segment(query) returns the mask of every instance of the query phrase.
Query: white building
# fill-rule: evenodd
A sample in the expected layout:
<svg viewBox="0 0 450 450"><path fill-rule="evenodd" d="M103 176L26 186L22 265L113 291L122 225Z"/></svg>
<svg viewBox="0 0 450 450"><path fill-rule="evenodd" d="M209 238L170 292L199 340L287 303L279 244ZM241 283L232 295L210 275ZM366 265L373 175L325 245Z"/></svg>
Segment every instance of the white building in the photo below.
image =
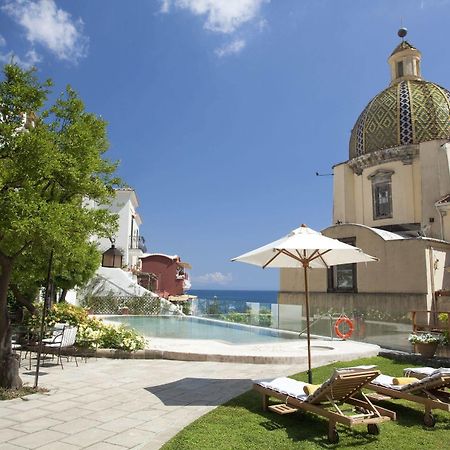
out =
<svg viewBox="0 0 450 450"><path fill-rule="evenodd" d="M115 235L111 236L116 248L122 252L123 256L123 267L126 269L140 269L140 257L146 252L145 239L141 236L139 228L142 222L138 212L136 211L139 205L136 193L132 188L127 189L117 189L115 197L107 208L110 212L118 215L118 229ZM102 253L111 247L111 241L108 239L99 239L99 248Z"/></svg>

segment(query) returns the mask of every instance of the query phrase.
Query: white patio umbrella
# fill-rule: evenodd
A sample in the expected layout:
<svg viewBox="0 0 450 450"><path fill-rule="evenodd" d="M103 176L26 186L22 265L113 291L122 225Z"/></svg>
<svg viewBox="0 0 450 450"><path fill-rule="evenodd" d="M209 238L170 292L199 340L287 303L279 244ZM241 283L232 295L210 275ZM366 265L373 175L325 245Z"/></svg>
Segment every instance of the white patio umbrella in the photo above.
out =
<svg viewBox="0 0 450 450"><path fill-rule="evenodd" d="M361 249L331 238L327 237L303 224L284 237L254 250L232 259L232 261L238 261L262 267L285 268L304 268L305 296L307 328L308 363L308 381L312 384L310 336L309 299L307 270L314 268L328 268L335 265L377 261L378 258L365 254Z"/></svg>

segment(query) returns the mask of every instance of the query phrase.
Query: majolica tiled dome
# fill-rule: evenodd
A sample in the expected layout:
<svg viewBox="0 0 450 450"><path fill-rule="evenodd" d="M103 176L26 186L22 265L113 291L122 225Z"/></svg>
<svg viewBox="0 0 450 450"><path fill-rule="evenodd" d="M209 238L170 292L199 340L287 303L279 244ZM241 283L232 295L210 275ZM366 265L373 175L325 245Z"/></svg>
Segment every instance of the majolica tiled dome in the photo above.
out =
<svg viewBox="0 0 450 450"><path fill-rule="evenodd" d="M359 156L379 150L410 144L416 144L427 141L450 138L450 92L436 84L421 80L404 80L390 86L372 99L359 117L352 131L350 141L350 159Z"/></svg>

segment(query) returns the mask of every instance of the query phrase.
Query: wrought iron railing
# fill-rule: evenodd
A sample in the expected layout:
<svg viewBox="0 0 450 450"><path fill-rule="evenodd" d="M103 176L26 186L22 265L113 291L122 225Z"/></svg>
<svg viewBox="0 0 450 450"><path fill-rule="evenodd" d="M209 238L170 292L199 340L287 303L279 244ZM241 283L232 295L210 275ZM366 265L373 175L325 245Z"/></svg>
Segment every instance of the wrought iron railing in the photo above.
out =
<svg viewBox="0 0 450 450"><path fill-rule="evenodd" d="M130 249L140 249L141 251L145 253L147 252L147 248L145 244L145 239L144 237L139 235L140 236L130 236Z"/></svg>

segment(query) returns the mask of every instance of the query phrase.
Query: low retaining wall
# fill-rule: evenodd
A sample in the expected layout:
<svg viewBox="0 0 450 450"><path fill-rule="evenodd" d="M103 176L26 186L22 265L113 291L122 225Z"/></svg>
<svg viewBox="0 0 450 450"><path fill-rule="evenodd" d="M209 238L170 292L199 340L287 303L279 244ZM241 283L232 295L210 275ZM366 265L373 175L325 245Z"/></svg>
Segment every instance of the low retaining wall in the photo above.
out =
<svg viewBox="0 0 450 450"><path fill-rule="evenodd" d="M414 354L398 351L382 349L379 354L379 355L399 362L412 364L416 365L425 366L436 368L445 367L450 367L450 356L447 352L447 356L436 355L431 358L426 358L419 354Z"/></svg>

